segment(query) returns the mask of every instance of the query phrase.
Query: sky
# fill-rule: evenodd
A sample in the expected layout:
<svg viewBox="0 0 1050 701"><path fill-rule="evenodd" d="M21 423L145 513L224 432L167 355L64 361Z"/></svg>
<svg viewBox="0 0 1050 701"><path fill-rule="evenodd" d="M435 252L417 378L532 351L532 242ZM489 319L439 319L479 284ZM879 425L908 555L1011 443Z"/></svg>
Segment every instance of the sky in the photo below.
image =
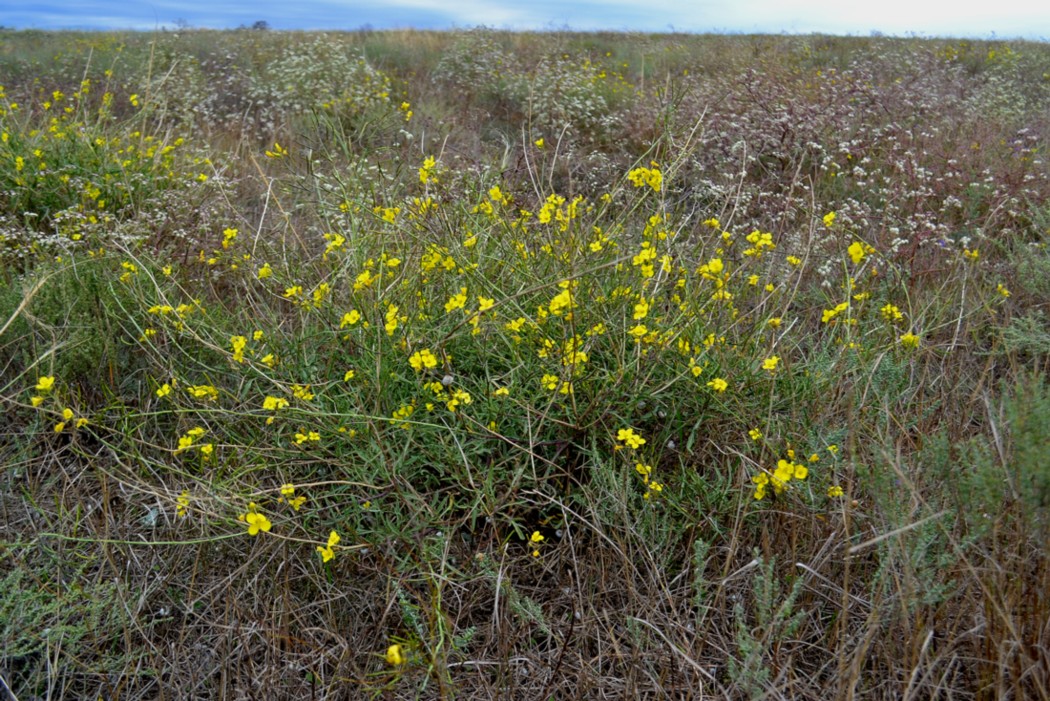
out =
<svg viewBox="0 0 1050 701"><path fill-rule="evenodd" d="M265 20L272 29L303 29L412 28L427 29L464 28L482 25L498 29L537 30L564 29L669 32L872 34L994 38L1023 38L1050 41L1050 0L881 0L874 2L843 0L531 0L527 2L499 2L492 0L179 0L47 0L38 2L0 0L0 25L13 28L66 29L123 29L150 30L185 25L202 28L232 28Z"/></svg>

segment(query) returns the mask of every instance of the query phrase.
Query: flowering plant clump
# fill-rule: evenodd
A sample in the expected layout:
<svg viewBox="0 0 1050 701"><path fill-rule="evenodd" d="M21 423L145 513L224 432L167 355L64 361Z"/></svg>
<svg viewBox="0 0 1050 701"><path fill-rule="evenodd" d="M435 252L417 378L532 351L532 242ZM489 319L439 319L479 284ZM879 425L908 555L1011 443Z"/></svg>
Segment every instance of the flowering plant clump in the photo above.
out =
<svg viewBox="0 0 1050 701"><path fill-rule="evenodd" d="M6 545L0 592L20 699L61 687L69 697L97 697L97 669L155 669L157 674L121 676L127 695L190 698L213 686L243 697L330 691L350 677L370 696L464 695L474 666L510 662L518 695L578 696L628 683L637 697L707 683L711 697L827 697L827 674L767 674L766 670L831 669L846 659L849 685L907 697L934 674L945 696L967 696L990 676L1020 697L1040 696L1034 645L1050 561L1037 547L1046 517L1045 338L1047 215L1050 210L1048 51L1037 43L786 36L750 41L676 34L629 37L464 32L271 33L256 29L42 38L4 31L0 115L0 345L9 481L0 515ZM938 642L926 661L974 661L916 674L915 646L854 646L855 640L910 638L916 620L949 637L994 609L996 626ZM254 675L206 663L190 676L177 667L201 657L188 640L241 662L259 653ZM595 590L639 614L613 626L584 604ZM312 654L301 675L279 679L284 657ZM1023 617L989 595L1028 603ZM689 633L667 624L689 611ZM646 659L645 675L619 663ZM549 680L513 670L552 669Z"/></svg>

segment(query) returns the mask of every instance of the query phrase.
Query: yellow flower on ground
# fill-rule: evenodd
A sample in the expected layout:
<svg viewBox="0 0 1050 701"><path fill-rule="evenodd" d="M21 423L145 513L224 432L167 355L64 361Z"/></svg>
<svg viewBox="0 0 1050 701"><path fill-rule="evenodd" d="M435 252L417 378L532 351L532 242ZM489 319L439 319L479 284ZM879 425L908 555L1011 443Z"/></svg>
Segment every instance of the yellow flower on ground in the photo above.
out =
<svg viewBox="0 0 1050 701"><path fill-rule="evenodd" d="M287 399L271 396L266 396L263 401L262 408L267 411L276 411L288 407L289 403Z"/></svg>
<svg viewBox="0 0 1050 701"><path fill-rule="evenodd" d="M843 487L836 485L828 486L827 495L832 498L842 497L844 493Z"/></svg>
<svg viewBox="0 0 1050 701"><path fill-rule="evenodd" d="M385 655L385 659L388 664L396 666L403 664L405 661L402 648L399 644L394 644L389 646Z"/></svg>
<svg viewBox="0 0 1050 701"><path fill-rule="evenodd" d="M254 503L249 505L249 511L242 516L242 520L248 525L248 534L255 537L260 531L267 532L271 531L272 523L265 516L255 511Z"/></svg>
<svg viewBox="0 0 1050 701"><path fill-rule="evenodd" d="M231 336L230 341L234 360L239 363L244 363L244 351L248 342L246 336Z"/></svg>
<svg viewBox="0 0 1050 701"><path fill-rule="evenodd" d="M632 428L628 428L624 429L619 429L617 433L617 439L623 442L629 447L633 449L637 449L646 443L646 440L634 432Z"/></svg>
<svg viewBox="0 0 1050 701"><path fill-rule="evenodd" d="M748 433L751 439L757 441L761 439L762 435L761 431L757 428L752 428Z"/></svg>
<svg viewBox="0 0 1050 701"><path fill-rule="evenodd" d="M185 517L187 514L190 501L189 491L183 490L176 500L176 516L179 518Z"/></svg>
<svg viewBox="0 0 1050 701"><path fill-rule="evenodd" d="M853 263L858 264L862 261L866 254L866 248L859 242L855 241L850 244L847 251Z"/></svg>
<svg viewBox="0 0 1050 701"><path fill-rule="evenodd" d="M879 310L885 320L893 322L903 320L903 315L900 311L899 308L892 304L886 304Z"/></svg>
<svg viewBox="0 0 1050 701"><path fill-rule="evenodd" d="M722 378L715 378L707 383L707 386L710 387L717 392L721 393L726 391L728 384L726 380Z"/></svg>
<svg viewBox="0 0 1050 701"><path fill-rule="evenodd" d="M334 546L338 544L341 539L336 531L332 530L329 535L326 547L317 546L317 551L321 554L324 564L334 558Z"/></svg>
<svg viewBox="0 0 1050 701"><path fill-rule="evenodd" d="M55 377L53 376L43 376L38 378L38 381L35 387L36 391L45 392L49 391L54 387Z"/></svg>
<svg viewBox="0 0 1050 701"><path fill-rule="evenodd" d="M208 385L201 385L197 386L191 386L187 387L187 392L196 399L208 399L213 401L218 399L218 392L215 387Z"/></svg>
<svg viewBox="0 0 1050 701"><path fill-rule="evenodd" d="M760 473L752 478L752 482L756 485L754 495L753 494L755 500L762 500L766 493L766 489L770 481L768 476L764 473Z"/></svg>
<svg viewBox="0 0 1050 701"><path fill-rule="evenodd" d="M762 368L767 371L771 373L775 372L778 368L778 364L780 360L779 356L772 356L763 360Z"/></svg>
<svg viewBox="0 0 1050 701"><path fill-rule="evenodd" d="M652 469L651 465L644 464L640 463L636 463L635 469L642 477L644 482L648 484Z"/></svg>
<svg viewBox="0 0 1050 701"><path fill-rule="evenodd" d="M428 349L423 349L416 352L409 358L409 362L412 368L417 372L426 369L432 369L436 367L438 363L436 356Z"/></svg>
<svg viewBox="0 0 1050 701"><path fill-rule="evenodd" d="M659 496L663 490L663 486L660 482L652 481L648 483L648 491L643 495L643 499L650 500L655 496Z"/></svg>
<svg viewBox="0 0 1050 701"><path fill-rule="evenodd" d="M914 349L918 348L920 341L920 337L910 332L900 335L899 341L902 347L909 349Z"/></svg>
<svg viewBox="0 0 1050 701"><path fill-rule="evenodd" d="M829 212L823 216L823 222L825 226L830 228L833 224L836 217L836 213L832 211L833 212Z"/></svg>

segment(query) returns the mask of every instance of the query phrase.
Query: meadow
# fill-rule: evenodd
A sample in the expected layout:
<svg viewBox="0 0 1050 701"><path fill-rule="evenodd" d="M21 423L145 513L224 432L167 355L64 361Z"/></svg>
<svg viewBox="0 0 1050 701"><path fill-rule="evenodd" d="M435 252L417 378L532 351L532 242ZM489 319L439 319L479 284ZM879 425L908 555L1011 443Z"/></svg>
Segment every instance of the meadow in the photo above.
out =
<svg viewBox="0 0 1050 701"><path fill-rule="evenodd" d="M1050 44L866 37L505 33L481 28L454 32L287 33L256 30L93 34L0 31L0 625L0 697L120 699L1050 699L1050 254Z"/></svg>

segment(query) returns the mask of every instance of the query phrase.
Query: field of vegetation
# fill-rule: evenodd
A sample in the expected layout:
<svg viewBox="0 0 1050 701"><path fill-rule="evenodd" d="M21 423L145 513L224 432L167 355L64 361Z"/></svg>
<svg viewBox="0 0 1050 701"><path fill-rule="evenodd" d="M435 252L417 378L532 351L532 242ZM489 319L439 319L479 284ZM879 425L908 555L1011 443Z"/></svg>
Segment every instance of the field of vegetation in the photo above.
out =
<svg viewBox="0 0 1050 701"><path fill-rule="evenodd" d="M505 33L482 29L456 32L293 33L260 31L91 34L0 31L0 628L0 697L15 699L1050 699L1050 166L1050 44L874 38Z"/></svg>

